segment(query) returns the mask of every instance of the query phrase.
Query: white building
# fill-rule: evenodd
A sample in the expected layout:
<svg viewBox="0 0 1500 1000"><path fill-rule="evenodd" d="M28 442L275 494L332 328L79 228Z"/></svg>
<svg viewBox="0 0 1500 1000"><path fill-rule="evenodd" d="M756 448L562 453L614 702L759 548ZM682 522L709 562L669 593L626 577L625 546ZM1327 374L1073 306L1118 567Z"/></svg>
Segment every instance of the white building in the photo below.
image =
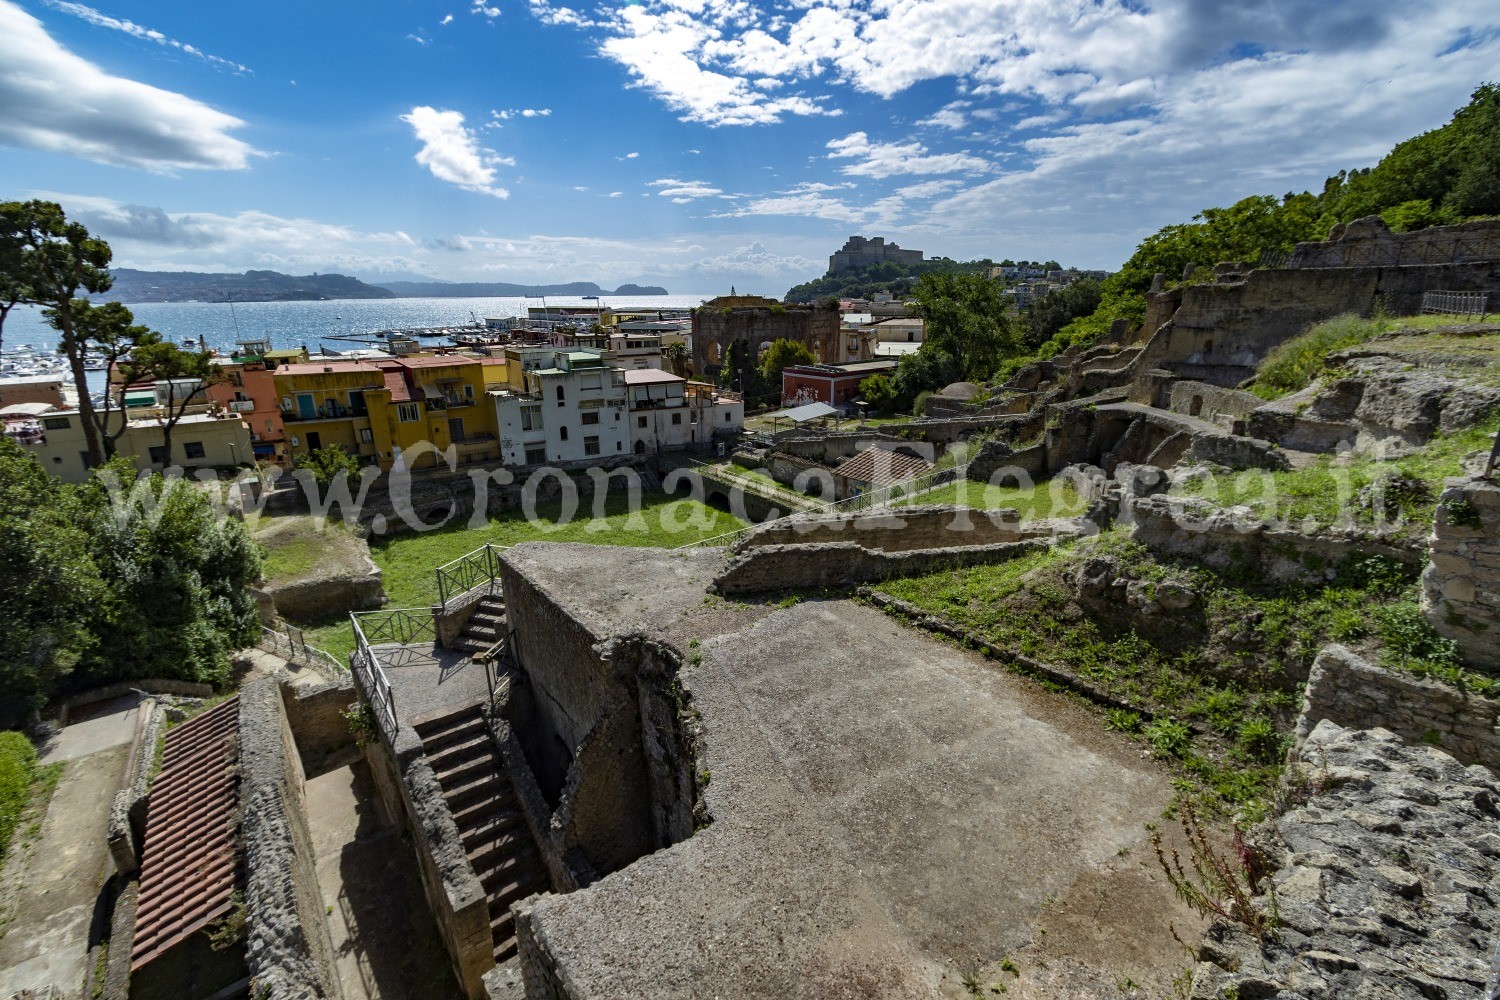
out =
<svg viewBox="0 0 1500 1000"><path fill-rule="evenodd" d="M660 370L664 368L662 354L662 337L660 333L631 331L611 336L609 341L611 353L619 367L628 370L656 369Z"/></svg>
<svg viewBox="0 0 1500 1000"><path fill-rule="evenodd" d="M645 369L625 371L624 376L629 394L629 415L630 447L637 455L676 450L711 450L716 440L739 432L744 426L743 396L705 383L693 382L665 371Z"/></svg>
<svg viewBox="0 0 1500 1000"><path fill-rule="evenodd" d="M625 372L609 366L601 352L547 348L545 358L526 347L525 389L506 389L489 392L496 411L502 462L515 466L597 461L626 453L631 437L626 421L626 393Z"/></svg>

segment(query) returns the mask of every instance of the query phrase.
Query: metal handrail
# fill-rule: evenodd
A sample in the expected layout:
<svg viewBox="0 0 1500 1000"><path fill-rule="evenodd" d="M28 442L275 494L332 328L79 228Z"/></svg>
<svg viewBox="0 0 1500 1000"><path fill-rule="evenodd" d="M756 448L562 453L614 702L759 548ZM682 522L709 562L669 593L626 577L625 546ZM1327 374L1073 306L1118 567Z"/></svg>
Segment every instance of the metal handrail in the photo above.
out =
<svg viewBox="0 0 1500 1000"><path fill-rule="evenodd" d="M469 593L478 587L487 584L492 588L499 576L500 554L508 548L487 544L435 569L439 592L439 605L446 614L450 600Z"/></svg>
<svg viewBox="0 0 1500 1000"><path fill-rule="evenodd" d="M324 650L307 644L300 630L289 626L284 633L262 625L259 646L291 662L313 669L328 668L338 674L349 673L349 667Z"/></svg>
<svg viewBox="0 0 1500 1000"><path fill-rule="evenodd" d="M430 609L394 609L388 610L351 613L357 637L366 644L387 643L406 645L418 639L427 639L435 642L437 638L434 623Z"/></svg>
<svg viewBox="0 0 1500 1000"><path fill-rule="evenodd" d="M394 744L398 728L398 718L392 689L387 677L367 639L355 613L351 613L351 620L356 640L356 648L353 658L355 672L364 683L368 702L373 708L377 721L388 742Z"/></svg>

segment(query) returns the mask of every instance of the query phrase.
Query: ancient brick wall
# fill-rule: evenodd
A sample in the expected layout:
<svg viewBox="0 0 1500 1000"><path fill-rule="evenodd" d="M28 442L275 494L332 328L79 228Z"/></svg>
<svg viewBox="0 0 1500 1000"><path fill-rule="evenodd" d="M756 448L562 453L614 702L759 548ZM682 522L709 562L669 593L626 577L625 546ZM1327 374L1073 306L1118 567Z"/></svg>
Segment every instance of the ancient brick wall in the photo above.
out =
<svg viewBox="0 0 1500 1000"><path fill-rule="evenodd" d="M347 675L337 680L312 687L301 687L288 684L282 686L284 705L291 732L294 737L304 772L315 771L324 760L351 747L354 741L348 722L342 713L356 702L356 696L352 678Z"/></svg>
<svg viewBox="0 0 1500 1000"><path fill-rule="evenodd" d="M1341 645L1332 645L1319 652L1309 676L1298 725L1298 736L1303 739L1324 719L1355 729L1384 728L1413 743L1424 743L1441 748L1462 763L1500 768L1500 734L1495 730L1500 718L1500 700L1481 697L1444 684L1386 670L1363 660Z"/></svg>
<svg viewBox="0 0 1500 1000"><path fill-rule="evenodd" d="M1345 268L1371 266L1405 266L1500 260L1500 220L1493 219L1459 225L1436 227L1405 233L1392 233L1377 215L1334 227L1328 241L1297 244L1284 266L1288 268Z"/></svg>
<svg viewBox="0 0 1500 1000"><path fill-rule="evenodd" d="M1427 565L1422 577L1424 610L1436 632L1457 642L1460 653L1469 666L1492 672L1500 671L1500 485L1476 479L1449 479L1438 505Z"/></svg>
<svg viewBox="0 0 1500 1000"><path fill-rule="evenodd" d="M1039 540L986 545L889 552L867 548L853 541L802 544L770 545L752 549L733 559L723 574L714 581L713 589L722 595L830 587L843 588L882 581L896 576L925 574L967 566L1003 562L1047 545Z"/></svg>
<svg viewBox="0 0 1500 1000"><path fill-rule="evenodd" d="M244 896L248 963L259 995L274 998L338 998L343 995L336 970L335 956L316 871L316 861L306 817L303 771L276 679L264 677L245 686L240 693L240 748L242 839L247 878Z"/></svg>
<svg viewBox="0 0 1500 1000"><path fill-rule="evenodd" d="M840 352L840 320L837 306L791 304L766 306L716 306L710 303L695 309L692 320L693 371L703 374L718 370L726 361L730 346L738 340L744 340L749 348L751 360L758 354L761 344L781 339L792 340L806 345L821 363L834 363L846 360Z"/></svg>
<svg viewBox="0 0 1500 1000"><path fill-rule="evenodd" d="M800 515L758 528L733 547L737 555L770 545L808 545L832 542L851 542L864 548L889 552L999 544L1019 541L1025 536L1014 510L976 511L945 505L910 507L891 511L861 512L827 515Z"/></svg>

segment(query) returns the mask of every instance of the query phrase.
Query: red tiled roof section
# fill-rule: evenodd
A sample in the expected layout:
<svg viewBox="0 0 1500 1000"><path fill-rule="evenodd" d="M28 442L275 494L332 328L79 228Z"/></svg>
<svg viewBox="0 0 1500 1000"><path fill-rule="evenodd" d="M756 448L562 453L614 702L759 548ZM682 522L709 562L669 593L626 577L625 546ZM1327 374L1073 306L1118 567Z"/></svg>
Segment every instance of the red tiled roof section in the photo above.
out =
<svg viewBox="0 0 1500 1000"><path fill-rule="evenodd" d="M411 401L412 397L406 378L406 373L401 369L384 370L384 386L391 392L391 402L406 402Z"/></svg>
<svg viewBox="0 0 1500 1000"><path fill-rule="evenodd" d="M231 910L239 860L235 815L238 804L239 703L237 695L169 731L164 738L163 767L152 785L149 796L131 960L134 972Z"/></svg>
<svg viewBox="0 0 1500 1000"><path fill-rule="evenodd" d="M880 486L917 477L933 468L933 464L921 458L901 452L878 447L871 447L860 452L843 462L834 469L834 474L857 482Z"/></svg>

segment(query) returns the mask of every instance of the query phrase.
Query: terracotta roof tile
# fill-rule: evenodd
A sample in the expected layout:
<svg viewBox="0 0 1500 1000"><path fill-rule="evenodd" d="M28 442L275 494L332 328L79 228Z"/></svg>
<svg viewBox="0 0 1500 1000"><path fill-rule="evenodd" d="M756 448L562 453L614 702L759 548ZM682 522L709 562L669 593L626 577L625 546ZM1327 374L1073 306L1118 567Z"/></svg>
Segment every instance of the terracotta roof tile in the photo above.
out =
<svg viewBox="0 0 1500 1000"><path fill-rule="evenodd" d="M238 804L239 703L237 695L169 731L164 738L162 770L153 783L149 795L131 961L134 972L231 910L239 861L235 815Z"/></svg>
<svg viewBox="0 0 1500 1000"><path fill-rule="evenodd" d="M921 458L901 452L878 447L871 447L860 452L843 462L834 469L834 474L858 482L879 486L914 478L927 472L933 468L933 464Z"/></svg>

